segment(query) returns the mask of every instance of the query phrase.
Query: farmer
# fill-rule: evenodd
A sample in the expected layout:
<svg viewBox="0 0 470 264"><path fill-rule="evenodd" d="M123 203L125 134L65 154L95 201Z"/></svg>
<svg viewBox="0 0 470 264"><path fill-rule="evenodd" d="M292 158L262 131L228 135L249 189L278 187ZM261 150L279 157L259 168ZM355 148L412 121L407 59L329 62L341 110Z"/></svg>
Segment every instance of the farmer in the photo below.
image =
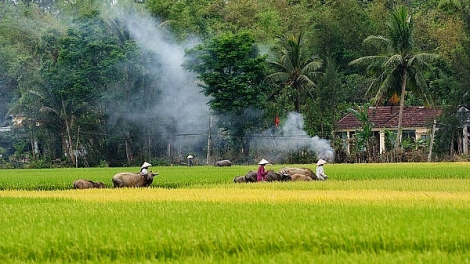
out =
<svg viewBox="0 0 470 264"><path fill-rule="evenodd" d="M193 166L193 158L195 158L191 155L188 155L187 158L188 162L188 166L191 166L189 167Z"/></svg>
<svg viewBox="0 0 470 264"><path fill-rule="evenodd" d="M147 176L148 172L148 168L153 165L149 164L151 163L146 162L145 161L141 167L140 172L141 175L146 176Z"/></svg>
<svg viewBox="0 0 470 264"><path fill-rule="evenodd" d="M265 169L265 165L270 163L267 160L263 159L258 163L260 165L257 172L257 181L266 181L266 177L267 173Z"/></svg>
<svg viewBox="0 0 470 264"><path fill-rule="evenodd" d="M325 174L323 166L326 162L325 160L321 159L316 163L317 166L316 171L316 175L318 180L324 180L328 179L328 176Z"/></svg>

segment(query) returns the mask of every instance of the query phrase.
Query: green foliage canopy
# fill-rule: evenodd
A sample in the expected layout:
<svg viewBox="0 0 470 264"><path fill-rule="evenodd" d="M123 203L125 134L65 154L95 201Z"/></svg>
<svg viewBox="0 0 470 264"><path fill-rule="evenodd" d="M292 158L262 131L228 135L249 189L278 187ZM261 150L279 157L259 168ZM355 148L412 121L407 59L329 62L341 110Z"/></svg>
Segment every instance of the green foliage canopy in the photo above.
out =
<svg viewBox="0 0 470 264"><path fill-rule="evenodd" d="M233 137L240 141L239 148L248 156L248 143L247 134L260 129L260 121L262 117L262 111L265 106L265 99L268 88L264 82L266 67L266 56L260 56L251 35L247 33L240 33L236 34L225 34L204 43L189 51L188 55L194 56L192 61L186 66L198 74L198 78L202 81L201 86L205 95L210 97L209 104L211 108L219 117L221 127L230 132Z"/></svg>

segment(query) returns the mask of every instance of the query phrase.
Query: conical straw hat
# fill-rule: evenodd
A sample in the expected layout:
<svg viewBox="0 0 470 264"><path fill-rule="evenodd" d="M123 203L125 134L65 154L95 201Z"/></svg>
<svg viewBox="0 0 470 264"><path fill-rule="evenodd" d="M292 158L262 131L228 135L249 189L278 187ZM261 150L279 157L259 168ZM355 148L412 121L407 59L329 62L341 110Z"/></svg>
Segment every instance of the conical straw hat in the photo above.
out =
<svg viewBox="0 0 470 264"><path fill-rule="evenodd" d="M144 162L142 166L141 167L141 168L153 166L149 163L147 162Z"/></svg>
<svg viewBox="0 0 470 264"><path fill-rule="evenodd" d="M269 162L267 160L263 159L257 164L262 165L269 164Z"/></svg>

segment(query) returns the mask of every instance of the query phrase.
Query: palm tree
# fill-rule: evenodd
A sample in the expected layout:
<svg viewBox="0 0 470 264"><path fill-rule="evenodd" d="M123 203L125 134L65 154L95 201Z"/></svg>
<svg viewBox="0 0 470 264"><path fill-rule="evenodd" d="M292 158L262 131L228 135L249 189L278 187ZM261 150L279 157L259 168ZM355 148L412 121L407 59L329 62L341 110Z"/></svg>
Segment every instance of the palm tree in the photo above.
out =
<svg viewBox="0 0 470 264"><path fill-rule="evenodd" d="M376 92L373 100L378 105L385 99L400 95L400 104L398 126L397 137L395 149L399 149L402 138L402 122L405 99L407 88L412 92L417 94L427 101L427 103L431 103L430 94L422 72L426 68L430 68L429 63L438 56L434 54L424 53L414 54L413 31L413 27L412 16L408 14L406 7L402 6L392 12L389 24L389 38L381 36L369 36L363 41L366 43L378 44L386 48L387 52L382 55L362 57L352 61L349 65L366 65L369 73L375 75L375 78L368 90L368 94Z"/></svg>
<svg viewBox="0 0 470 264"><path fill-rule="evenodd" d="M277 61L268 62L273 68L275 72L267 76L267 79L275 83L280 84L281 91L274 92L277 94L283 92L288 93L292 88L294 91L293 99L294 103L295 111L300 113L302 99L302 95L305 91L312 97L313 97L310 89L314 87L315 83L312 79L316 72L322 65L322 60L315 56L309 56L305 54L303 47L302 32L297 37L293 36L290 37L278 36L279 41L279 45L274 48L274 53L278 56Z"/></svg>
<svg viewBox="0 0 470 264"><path fill-rule="evenodd" d="M372 151L373 135L373 130L374 124L369 117L368 112L370 104L367 103L362 106L354 104L354 108L348 108L347 111L356 117L356 119L361 123L362 131L356 131L356 135L360 149L361 150L365 149L369 158Z"/></svg>

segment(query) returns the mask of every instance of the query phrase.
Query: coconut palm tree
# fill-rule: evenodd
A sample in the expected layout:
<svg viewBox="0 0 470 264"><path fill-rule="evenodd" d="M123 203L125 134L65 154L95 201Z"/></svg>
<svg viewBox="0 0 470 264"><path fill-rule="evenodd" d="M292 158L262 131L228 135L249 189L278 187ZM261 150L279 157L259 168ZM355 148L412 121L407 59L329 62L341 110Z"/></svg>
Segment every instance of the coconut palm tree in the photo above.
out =
<svg viewBox="0 0 470 264"><path fill-rule="evenodd" d="M400 104L397 137L395 149L400 147L402 136L402 124L403 112L405 101L405 95L408 90L415 93L420 96L429 103L432 103L429 93L422 71L430 67L429 63L438 56L437 55L428 53L414 53L413 33L413 24L412 17L405 6L399 6L391 15L389 23L389 37L377 36L370 36L365 39L363 43L377 44L377 47L384 47L386 52L380 55L362 57L352 61L349 65L366 65L369 74L373 74L375 78L368 90L368 94L375 93L373 100L378 105L385 99L396 97L400 94Z"/></svg>
<svg viewBox="0 0 470 264"><path fill-rule="evenodd" d="M294 91L292 101L293 99L295 111L300 113L301 109L302 95L306 93L312 96L311 89L316 85L312 79L316 73L315 71L319 69L322 65L322 60L315 56L308 56L303 48L303 35L301 32L297 37L293 36L288 37L282 36L278 36L279 43L273 50L277 57L277 61L272 61L268 63L274 68L274 73L268 75L267 79L275 83L280 84L281 91L276 91L275 94L284 93L289 94L292 89Z"/></svg>

